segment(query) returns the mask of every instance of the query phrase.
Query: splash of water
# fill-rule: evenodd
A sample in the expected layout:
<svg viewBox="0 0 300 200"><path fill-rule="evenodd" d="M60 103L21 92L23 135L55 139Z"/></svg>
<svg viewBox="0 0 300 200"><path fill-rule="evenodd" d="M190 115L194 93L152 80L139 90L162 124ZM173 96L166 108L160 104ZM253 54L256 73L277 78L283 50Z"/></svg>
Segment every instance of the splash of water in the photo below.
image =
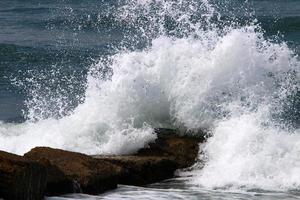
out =
<svg viewBox="0 0 300 200"><path fill-rule="evenodd" d="M212 135L204 148L206 164L202 170L195 170L193 183L206 187L217 188L234 188L295 189L300 187L299 129L295 126L288 126L288 120L284 117L285 107L291 107L292 98L298 98L300 61L284 42L273 42L265 38L262 29L253 23L242 26L234 22L230 23L221 21L219 12L207 1L181 1L177 2L167 1L126 1L117 11L118 20L131 26L137 23L139 27L133 32L129 29L122 45L134 47L141 40L148 44L144 49L131 51L123 48L107 62L102 59L91 67L87 80L84 102L67 115L57 119L49 118L26 122L22 124L0 124L0 139L1 149L21 154L36 146L49 146L93 154L98 153L120 154L133 152L157 137L152 133L154 126L192 129L206 128L211 130ZM221 28L225 24L231 24ZM36 109L32 105L30 109Z"/></svg>

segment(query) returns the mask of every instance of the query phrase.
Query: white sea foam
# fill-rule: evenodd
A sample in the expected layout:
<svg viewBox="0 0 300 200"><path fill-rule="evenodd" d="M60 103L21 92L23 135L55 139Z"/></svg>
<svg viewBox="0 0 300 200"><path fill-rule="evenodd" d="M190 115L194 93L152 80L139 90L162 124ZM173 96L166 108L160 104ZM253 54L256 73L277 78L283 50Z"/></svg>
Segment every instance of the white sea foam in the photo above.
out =
<svg viewBox="0 0 300 200"><path fill-rule="evenodd" d="M300 150L300 139L299 130L294 132L287 132L279 129L268 127L264 127L261 123L261 118L258 113L249 113L241 116L233 117L218 124L214 131L214 136L210 138L205 148L206 155L208 160L203 170L197 172L193 182L209 188L232 189L248 189L283 190L296 189L300 187L299 177L300 165L300 160L299 156Z"/></svg>
<svg viewBox="0 0 300 200"><path fill-rule="evenodd" d="M100 61L92 66L88 78L85 100L71 114L60 119L43 119L36 122L29 121L22 124L0 124L0 149L21 154L36 146L48 146L94 154L99 153L118 154L134 152L156 137L152 132L154 127L183 127L188 129L209 128L213 136L208 141L204 149L207 160L205 167L194 171L193 184L212 188L258 188L275 190L300 189L300 137L298 129L284 129L278 119L283 111L283 105L289 95L299 87L299 75L300 65L298 59L284 42L278 43L268 41L258 27L254 25L227 27L222 30L218 29L212 24L210 28L194 25L195 31L187 37L175 38L162 33L151 41L151 46L143 50L120 52L112 57L110 66L114 74L106 81L99 78L105 62ZM207 23L215 11L205 0ZM181 22L188 18L183 14L174 15ZM139 1L144 6L149 5L152 1ZM122 19L131 20L126 15ZM194 10L194 6L190 6L190 11ZM171 10L163 11L170 14Z"/></svg>

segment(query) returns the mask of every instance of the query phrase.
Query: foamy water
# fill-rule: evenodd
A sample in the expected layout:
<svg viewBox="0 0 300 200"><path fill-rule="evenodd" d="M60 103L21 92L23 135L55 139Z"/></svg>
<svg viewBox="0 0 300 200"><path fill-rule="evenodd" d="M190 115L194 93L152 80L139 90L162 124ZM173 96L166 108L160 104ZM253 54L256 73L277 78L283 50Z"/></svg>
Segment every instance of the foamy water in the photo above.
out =
<svg viewBox="0 0 300 200"><path fill-rule="evenodd" d="M123 13L119 18L133 24L141 14L149 18L150 25L140 30L145 38L150 39L150 46L144 49L131 51L122 49L107 62L101 59L91 66L87 80L84 102L63 118L44 118L37 115L35 111L38 105L42 110L44 104L39 104L41 99L32 99L29 103L29 120L21 124L11 124L1 123L0 128L0 150L22 154L37 146L47 146L92 154L124 154L134 152L156 138L152 128L159 127L168 127L193 130L203 128L210 130L212 136L204 147L204 154L198 156L206 161L203 169L194 168L190 183L198 187L213 189L232 189L297 190L300 186L300 139L299 130L282 117L299 88L299 78L300 62L298 58L285 42L272 41L267 39L259 26L254 21L243 26L233 23L217 29L218 21L213 23L210 20L221 17L215 8L206 1L189 3L184 1L177 5L163 1L156 1L158 15L150 12L154 1L130 1L127 6L122 7ZM167 34L161 24L161 17L165 14L171 15L179 25L175 35ZM202 22L193 23L188 20L198 8L204 13ZM103 80L105 67L112 72Z"/></svg>

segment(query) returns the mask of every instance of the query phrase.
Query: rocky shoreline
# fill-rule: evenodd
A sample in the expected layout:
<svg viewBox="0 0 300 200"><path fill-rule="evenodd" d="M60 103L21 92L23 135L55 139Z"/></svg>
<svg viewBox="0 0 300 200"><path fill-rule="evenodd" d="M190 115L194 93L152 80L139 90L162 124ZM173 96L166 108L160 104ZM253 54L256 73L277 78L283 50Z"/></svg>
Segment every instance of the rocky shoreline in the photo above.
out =
<svg viewBox="0 0 300 200"><path fill-rule="evenodd" d="M11 200L37 200L44 199L44 196L55 196L72 193L99 194L109 190L117 188L117 184L134 185L141 186L160 181L173 177L176 170L188 167L194 164L198 154L199 148L199 143L204 142L205 137L181 136L173 130L167 129L156 129L157 139L146 147L140 150L135 155L113 156L96 155L92 156L83 154L45 147L37 147L22 156L0 151L0 198Z"/></svg>

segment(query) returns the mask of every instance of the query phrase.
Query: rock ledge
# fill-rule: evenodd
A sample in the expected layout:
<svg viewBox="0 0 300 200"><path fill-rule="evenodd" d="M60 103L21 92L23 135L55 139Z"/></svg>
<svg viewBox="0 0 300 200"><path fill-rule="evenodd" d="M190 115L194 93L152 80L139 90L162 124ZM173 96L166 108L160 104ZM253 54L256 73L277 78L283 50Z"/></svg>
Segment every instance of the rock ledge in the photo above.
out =
<svg viewBox="0 0 300 200"><path fill-rule="evenodd" d="M198 155L199 147L199 143L204 142L204 137L194 137L180 136L174 130L166 129L155 129L158 137L155 141L133 155L115 156L109 156L97 155L91 156L79 153L45 147L37 147L26 153L23 157L0 151L0 198L12 200L18 199L19 200L36 200L43 199L44 195L49 196L56 196L71 193L75 193L98 194L116 188L118 184L135 185L141 186L173 177L176 170L193 165Z"/></svg>

